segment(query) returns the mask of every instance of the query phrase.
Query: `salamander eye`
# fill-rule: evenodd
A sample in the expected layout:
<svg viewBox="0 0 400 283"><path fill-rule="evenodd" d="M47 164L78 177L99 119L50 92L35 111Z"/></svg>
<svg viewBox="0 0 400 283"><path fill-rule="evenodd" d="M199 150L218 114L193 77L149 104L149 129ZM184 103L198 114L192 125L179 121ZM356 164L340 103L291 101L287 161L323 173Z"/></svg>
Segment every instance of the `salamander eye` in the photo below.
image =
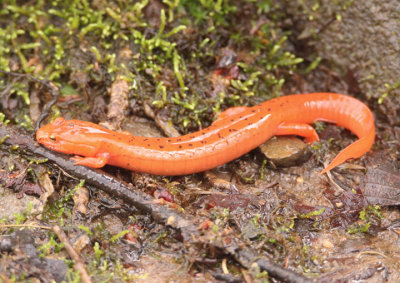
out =
<svg viewBox="0 0 400 283"><path fill-rule="evenodd" d="M56 141L56 135L55 134L51 134L49 137L51 140Z"/></svg>

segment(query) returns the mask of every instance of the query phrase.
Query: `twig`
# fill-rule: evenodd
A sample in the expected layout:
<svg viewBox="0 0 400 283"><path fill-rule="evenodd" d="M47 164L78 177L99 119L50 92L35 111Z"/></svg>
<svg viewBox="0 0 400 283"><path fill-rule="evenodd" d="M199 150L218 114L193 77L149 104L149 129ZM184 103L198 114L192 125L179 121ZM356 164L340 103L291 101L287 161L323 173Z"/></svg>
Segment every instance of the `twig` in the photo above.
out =
<svg viewBox="0 0 400 283"><path fill-rule="evenodd" d="M3 228L19 228L19 227L40 229L51 230L52 228L50 227L38 225L26 224L2 224L1 226L0 224L0 229Z"/></svg>
<svg viewBox="0 0 400 283"><path fill-rule="evenodd" d="M66 234L62 231L58 225L54 225L52 229L58 237L63 244L68 253L75 263L74 265L74 269L80 273L80 275L82 282L87 283L91 283L92 281L89 275L86 270L85 266L77 252L74 249L69 241L69 240Z"/></svg>
<svg viewBox="0 0 400 283"><path fill-rule="evenodd" d="M280 266L264 258L260 259L256 262L260 269L267 271L270 276L277 278L285 282L290 282L303 283L312 282L312 280L306 278L290 270L286 269L284 269Z"/></svg>

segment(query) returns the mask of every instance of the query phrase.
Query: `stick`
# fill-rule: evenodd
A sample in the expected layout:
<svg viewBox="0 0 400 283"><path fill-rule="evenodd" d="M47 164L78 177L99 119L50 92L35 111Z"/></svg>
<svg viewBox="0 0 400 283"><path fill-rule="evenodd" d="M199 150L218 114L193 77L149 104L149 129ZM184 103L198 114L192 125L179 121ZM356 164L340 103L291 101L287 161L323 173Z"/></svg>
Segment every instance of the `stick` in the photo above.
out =
<svg viewBox="0 0 400 283"><path fill-rule="evenodd" d="M52 229L58 237L63 244L68 253L75 263L74 265L74 269L80 273L80 275L82 282L87 283L92 283L92 281L89 275L86 270L85 266L77 252L74 249L69 241L69 240L66 234L62 231L58 225L54 225Z"/></svg>

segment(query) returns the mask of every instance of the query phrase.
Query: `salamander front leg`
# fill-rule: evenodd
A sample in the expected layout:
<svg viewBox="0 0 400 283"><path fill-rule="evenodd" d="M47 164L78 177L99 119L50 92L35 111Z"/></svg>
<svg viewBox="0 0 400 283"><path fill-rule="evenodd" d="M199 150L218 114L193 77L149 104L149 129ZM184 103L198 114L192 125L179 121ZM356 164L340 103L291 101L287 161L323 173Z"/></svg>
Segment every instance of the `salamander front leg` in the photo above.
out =
<svg viewBox="0 0 400 283"><path fill-rule="evenodd" d="M297 135L303 137L304 137L306 142L311 144L317 141L319 141L319 137L317 133L314 128L307 124L297 123L292 123L282 122L278 127L275 133L275 135Z"/></svg>
<svg viewBox="0 0 400 283"><path fill-rule="evenodd" d="M101 168L105 166L108 162L110 158L109 153L102 153L94 157L85 157L77 156L70 158L75 161L74 165L82 165L87 166L93 168Z"/></svg>

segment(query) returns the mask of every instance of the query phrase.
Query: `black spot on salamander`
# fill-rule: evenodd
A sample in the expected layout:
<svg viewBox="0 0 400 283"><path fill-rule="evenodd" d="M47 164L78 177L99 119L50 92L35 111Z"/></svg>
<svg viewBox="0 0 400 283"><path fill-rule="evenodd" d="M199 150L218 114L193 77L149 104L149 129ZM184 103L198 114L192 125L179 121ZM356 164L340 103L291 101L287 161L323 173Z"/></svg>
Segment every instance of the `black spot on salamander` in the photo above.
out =
<svg viewBox="0 0 400 283"><path fill-rule="evenodd" d="M249 121L248 125L252 125L251 121L250 123Z"/></svg>
<svg viewBox="0 0 400 283"><path fill-rule="evenodd" d="M159 144L159 148L162 149L165 147L161 145L160 146Z"/></svg>
<svg viewBox="0 0 400 283"><path fill-rule="evenodd" d="M196 137L195 136L193 135L188 138L192 139Z"/></svg>
<svg viewBox="0 0 400 283"><path fill-rule="evenodd" d="M241 116L240 114L239 118L243 118L242 114Z"/></svg>
<svg viewBox="0 0 400 283"><path fill-rule="evenodd" d="M167 142L171 142L171 139L168 139Z"/></svg>
<svg viewBox="0 0 400 283"><path fill-rule="evenodd" d="M182 145L179 145L179 149L182 149Z"/></svg>
<svg viewBox="0 0 400 283"><path fill-rule="evenodd" d="M230 127L229 132L236 132L237 130L233 128L231 128Z"/></svg>
<svg viewBox="0 0 400 283"><path fill-rule="evenodd" d="M157 141L160 141L160 138L157 138Z"/></svg>
<svg viewBox="0 0 400 283"><path fill-rule="evenodd" d="M229 121L233 122L236 120L232 119Z"/></svg>
<svg viewBox="0 0 400 283"><path fill-rule="evenodd" d="M243 119L246 121L249 119L247 118Z"/></svg>
<svg viewBox="0 0 400 283"><path fill-rule="evenodd" d="M203 140L200 141L202 145L203 144L206 142Z"/></svg>
<svg viewBox="0 0 400 283"><path fill-rule="evenodd" d="M251 112L255 113L257 111L253 109Z"/></svg>
<svg viewBox="0 0 400 283"><path fill-rule="evenodd" d="M179 138L177 140L178 142L182 140L183 139Z"/></svg>
<svg viewBox="0 0 400 283"><path fill-rule="evenodd" d="M219 133L217 134L218 138L222 139L223 138L221 134L222 133Z"/></svg>
<svg viewBox="0 0 400 283"><path fill-rule="evenodd" d="M152 146L150 145L152 144L147 144L148 147Z"/></svg>
<svg viewBox="0 0 400 283"><path fill-rule="evenodd" d="M147 141L148 139L149 138L144 138L143 141Z"/></svg>
<svg viewBox="0 0 400 283"><path fill-rule="evenodd" d="M191 143L189 143L188 146L193 146L193 144Z"/></svg>
<svg viewBox="0 0 400 283"><path fill-rule="evenodd" d="M270 112L271 110L271 108L268 108L267 111Z"/></svg>

